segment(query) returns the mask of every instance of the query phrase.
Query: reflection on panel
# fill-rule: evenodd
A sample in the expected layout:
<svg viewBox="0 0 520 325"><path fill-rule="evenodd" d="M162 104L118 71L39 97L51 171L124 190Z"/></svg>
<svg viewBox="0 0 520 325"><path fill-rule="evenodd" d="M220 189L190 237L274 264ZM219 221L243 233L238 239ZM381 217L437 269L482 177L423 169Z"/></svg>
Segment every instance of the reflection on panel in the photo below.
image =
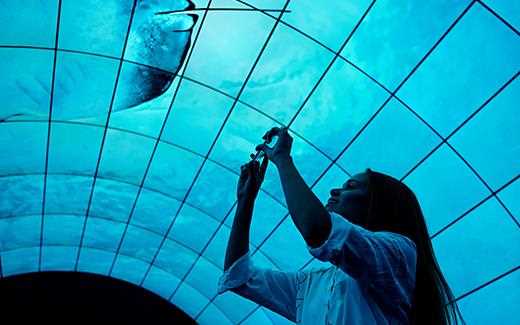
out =
<svg viewBox="0 0 520 325"><path fill-rule="evenodd" d="M169 299L171 295L175 289L178 285L180 280L173 275L157 267L152 266L142 286L156 293L165 299Z"/></svg>
<svg viewBox="0 0 520 325"><path fill-rule="evenodd" d="M110 220L97 218L89 216L85 225L83 245L93 248L96 248L108 251L116 251L118 244L119 243L124 230L124 224Z"/></svg>
<svg viewBox="0 0 520 325"><path fill-rule="evenodd" d="M162 139L190 149L202 155L206 154L226 116L233 103L232 99L210 89L200 85L187 79L183 79L173 105L170 116L166 124L163 134Z"/></svg>
<svg viewBox="0 0 520 325"><path fill-rule="evenodd" d="M168 272L171 273L181 279L186 273L190 267L195 261L197 257L196 253L191 250L172 241L168 239L166 239L161 247L154 264Z"/></svg>
<svg viewBox="0 0 520 325"><path fill-rule="evenodd" d="M175 222L168 235L169 238L174 239L191 248L197 252L200 253L213 233L214 233L219 223L213 218L199 210L185 204L176 219Z"/></svg>
<svg viewBox="0 0 520 325"><path fill-rule="evenodd" d="M227 212L236 200L236 185L238 180L238 176L219 166L208 160L199 175L186 201L199 208L203 211L214 217L218 220L222 220Z"/></svg>
<svg viewBox="0 0 520 325"><path fill-rule="evenodd" d="M206 260L207 259L199 259L194 267L187 277L185 281L200 292L209 299L216 295L217 291L218 279L220 275L221 271L214 265Z"/></svg>
<svg viewBox="0 0 520 325"><path fill-rule="evenodd" d="M59 44L60 48L85 51L120 57L129 22L132 5L132 1L108 0L85 0L80 2L67 0L62 2L60 26Z"/></svg>
<svg viewBox="0 0 520 325"><path fill-rule="evenodd" d="M30 0L26 1L4 1L0 2L0 21L4 27L9 25L9 28L2 28L2 32L0 35L0 44L17 45L27 45L47 47L54 47L56 35L57 14L58 8L58 1L54 0Z"/></svg>
<svg viewBox="0 0 520 325"><path fill-rule="evenodd" d="M415 116L396 100L391 100L340 158L338 163L349 171L360 172L368 168L400 178L433 149L441 140Z"/></svg>
<svg viewBox="0 0 520 325"><path fill-rule="evenodd" d="M366 71L393 91L412 69L441 36L469 2L468 0L455 1L447 0L427 2L411 2L404 0L397 1L393 0L377 1L377 2L347 45L342 54Z"/></svg>
<svg viewBox="0 0 520 325"><path fill-rule="evenodd" d="M222 271L224 266L225 256L228 242L230 234L230 227L222 226L218 231L202 255L202 256L215 265ZM253 231L253 226L251 230Z"/></svg>
<svg viewBox="0 0 520 325"><path fill-rule="evenodd" d="M229 324L233 324L229 318L220 310L216 307L212 302L198 318L197 321L198 321L202 324L210 324L212 323L225 325Z"/></svg>
<svg viewBox="0 0 520 325"><path fill-rule="evenodd" d="M520 173L520 149L517 144L520 137L520 114L518 114L518 103L520 103L520 82L518 78L506 88L477 115L452 137L450 141L459 152L479 173L492 189L496 189Z"/></svg>
<svg viewBox="0 0 520 325"><path fill-rule="evenodd" d="M516 220L520 220L520 202L517 197L520 197L520 181L516 180L516 181L498 193L498 197L503 201L506 206L511 212L516 219Z"/></svg>
<svg viewBox="0 0 520 325"><path fill-rule="evenodd" d="M135 226L129 225L123 239L120 250L120 254L130 256L134 256L143 261L151 262L153 257L159 246L163 238L157 234Z"/></svg>
<svg viewBox="0 0 520 325"><path fill-rule="evenodd" d="M488 5L504 19L515 28L518 30L520 26L520 3L516 1L502 0L485 0L484 2Z"/></svg>
<svg viewBox="0 0 520 325"><path fill-rule="evenodd" d="M107 275L115 257L115 253L96 248L92 248L83 246L81 249L81 253L79 257L78 264L77 266L79 271L84 272L96 273L98 274Z"/></svg>
<svg viewBox="0 0 520 325"><path fill-rule="evenodd" d="M0 112L0 121L20 119L31 120L47 120L50 106L50 94L54 52L49 50L16 49L4 48L0 48L0 74L2 77L0 80L0 101L2 104L2 109ZM4 11L0 9L0 17ZM0 7L4 5L5 2L1 2Z"/></svg>
<svg viewBox="0 0 520 325"><path fill-rule="evenodd" d="M40 251L40 247L31 247L27 248L23 248L4 252L1 253L2 263L2 275L5 277L14 275L19 274L29 273L38 271L38 263Z"/></svg>
<svg viewBox="0 0 520 325"><path fill-rule="evenodd" d="M192 153L165 143L159 143L157 147L156 152L152 161L145 181L145 185L150 188L163 192L177 199L182 200L186 194L190 186L197 171L202 163L202 157L196 155Z"/></svg>
<svg viewBox="0 0 520 325"><path fill-rule="evenodd" d="M258 305L230 291L228 291L223 294L217 296L213 302L233 323L237 323L241 320L254 309Z"/></svg>
<svg viewBox="0 0 520 325"><path fill-rule="evenodd" d="M397 94L420 115L443 135L446 136L474 111L520 68L520 41L516 35L480 5L475 4L447 36L444 40L403 87ZM474 60L468 60L468 53L472 53L476 56Z"/></svg>
<svg viewBox="0 0 520 325"><path fill-rule="evenodd" d="M58 175L49 174L47 177L46 193L45 198L45 213L62 213L85 214L87 210L92 186L93 178L88 176L63 175L57 174ZM107 198L108 201L114 198Z"/></svg>
<svg viewBox="0 0 520 325"><path fill-rule="evenodd" d="M311 186L316 180L331 163L332 162L307 142L300 138L289 132L294 137L293 146L291 151L291 155L295 165L304 180L308 186Z"/></svg>
<svg viewBox="0 0 520 325"><path fill-rule="evenodd" d="M282 270L291 271L299 269L309 259L310 255L307 250L305 242L289 215L277 230L265 243L261 248L263 252L273 260Z"/></svg>
<svg viewBox="0 0 520 325"><path fill-rule="evenodd" d="M40 227L42 218L41 215L32 215L28 216L13 217L0 219L0 251L6 251L19 249L27 247L39 247L40 243Z"/></svg>
<svg viewBox="0 0 520 325"><path fill-rule="evenodd" d="M284 216L288 213L287 209L282 206L271 197L267 195L263 192L259 192L255 201L255 206L252 219L250 233L250 240L252 244L259 245L275 227ZM232 216L234 219L234 214Z"/></svg>
<svg viewBox="0 0 520 325"><path fill-rule="evenodd" d="M48 173L77 173L89 175L94 175L103 133L103 128L88 125L53 122L51 128L48 162Z"/></svg>
<svg viewBox="0 0 520 325"><path fill-rule="evenodd" d="M289 28L283 25L278 25L250 79L242 95L241 99L253 105L286 125L294 115L331 61L333 54L309 39Z"/></svg>
<svg viewBox="0 0 520 325"><path fill-rule="evenodd" d="M165 234L174 217L180 203L179 201L158 192L143 188L138 198L134 212L130 220L130 223L150 230L163 235Z"/></svg>
<svg viewBox="0 0 520 325"><path fill-rule="evenodd" d="M78 246L80 242L81 234L85 217L82 215L58 214L46 214L44 218L43 233L43 245L48 246Z"/></svg>
<svg viewBox="0 0 520 325"><path fill-rule="evenodd" d="M109 177L121 179L136 184L140 184L145 172L155 141L148 138L114 130L108 130L106 136L105 144L103 150L99 167L99 175Z"/></svg>
<svg viewBox="0 0 520 325"><path fill-rule="evenodd" d="M71 271L74 269L77 253L78 247L50 246L42 246L42 252L41 271Z"/></svg>
<svg viewBox="0 0 520 325"><path fill-rule="evenodd" d="M149 264L139 259L124 255L118 255L115 262L114 267L110 276L130 282L134 284L139 285L145 273L149 266Z"/></svg>
<svg viewBox="0 0 520 325"><path fill-rule="evenodd" d="M485 187L471 171L449 147L443 145L436 151L404 180L405 184L409 186L416 195L419 202L426 221L429 233L433 234L486 197L489 193Z"/></svg>
<svg viewBox="0 0 520 325"><path fill-rule="evenodd" d="M0 177L0 217L5 217L21 215L33 215L42 213L43 181L43 175L30 175L26 176L18 176L12 177L6 176Z"/></svg>
<svg viewBox="0 0 520 325"><path fill-rule="evenodd" d="M177 306L179 306L185 312L193 318L197 315L208 302L208 299L201 294L201 293L185 282L183 282L175 294L170 301Z"/></svg>
<svg viewBox="0 0 520 325"><path fill-rule="evenodd" d="M388 96L384 90L344 61L337 59L293 124L293 129L335 159L339 153L377 110Z"/></svg>
<svg viewBox="0 0 520 325"><path fill-rule="evenodd" d="M0 145L2 149L0 152L0 174L5 175L11 174L34 173L43 173L45 169L45 162L47 134L48 127L46 123L33 123L26 122L22 123L0 123Z"/></svg>
<svg viewBox="0 0 520 325"><path fill-rule="evenodd" d="M261 49L274 22L271 18L261 14L245 11L216 11L208 13L186 71L186 75L206 83L230 94L234 95L238 92ZM244 8L244 6L232 0L220 0L212 7L221 7L229 5L235 8Z"/></svg>
<svg viewBox="0 0 520 325"><path fill-rule="evenodd" d="M520 292L518 289L520 286L520 271L517 271L466 297L458 302L460 310L464 317L467 324L485 325L486 324L515 324L520 322L520 317L518 314L518 303L520 300Z"/></svg>
<svg viewBox="0 0 520 325"><path fill-rule="evenodd" d="M330 5L311 0L291 1L287 9L292 11L285 16L283 20L315 38L334 50L338 50L341 45L345 40L370 4L369 0L357 1L338 1L330 4Z"/></svg>
<svg viewBox="0 0 520 325"><path fill-rule="evenodd" d="M137 186L102 178L98 178L94 190L90 206L89 215L97 216L121 222L127 222L138 189Z"/></svg>
<svg viewBox="0 0 520 325"><path fill-rule="evenodd" d="M434 239L433 243L436 255L442 270L455 296L462 294L493 278L507 271L520 264L520 233L517 227L496 201L492 198Z"/></svg>
<svg viewBox="0 0 520 325"><path fill-rule="evenodd" d="M119 62L117 60L82 54L63 52L57 52L56 75L55 79L52 118L54 120L67 120L83 118L87 118L95 124L105 125L106 118L109 110L111 100L114 89Z"/></svg>

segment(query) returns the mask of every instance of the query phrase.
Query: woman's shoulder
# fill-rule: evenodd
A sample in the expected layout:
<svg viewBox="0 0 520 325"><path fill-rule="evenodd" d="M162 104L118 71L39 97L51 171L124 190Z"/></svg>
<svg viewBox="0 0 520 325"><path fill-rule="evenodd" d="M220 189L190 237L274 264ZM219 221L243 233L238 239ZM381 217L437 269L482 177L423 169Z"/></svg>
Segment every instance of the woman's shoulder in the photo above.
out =
<svg viewBox="0 0 520 325"><path fill-rule="evenodd" d="M406 252L415 254L416 252L416 245L414 241L407 236L395 232L385 231L380 231L378 233L384 236L393 243L393 244L401 249Z"/></svg>

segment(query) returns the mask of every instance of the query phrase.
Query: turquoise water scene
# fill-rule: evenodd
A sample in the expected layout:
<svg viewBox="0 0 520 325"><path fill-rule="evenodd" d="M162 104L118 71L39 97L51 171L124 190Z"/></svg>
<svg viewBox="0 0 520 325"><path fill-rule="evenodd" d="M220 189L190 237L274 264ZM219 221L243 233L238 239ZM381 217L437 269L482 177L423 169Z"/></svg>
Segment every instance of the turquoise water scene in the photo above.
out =
<svg viewBox="0 0 520 325"><path fill-rule="evenodd" d="M393 176L411 188L420 202L436 258L467 324L520 324L520 279L520 1L514 0L382 0L324 1L302 0L82 0L0 0L0 269L1 282L25 274L53 271L82 272L122 280L147 290L182 310L198 324L294 324L284 316L230 291L217 295L219 277L223 274L226 249L237 206L237 185L242 165L250 161L265 132L274 127L286 127L293 140L291 156L307 185L325 205L330 191L367 168ZM282 271L319 269L331 265L312 256L292 220L276 166L270 164L257 197L251 225L249 253L258 267Z"/></svg>

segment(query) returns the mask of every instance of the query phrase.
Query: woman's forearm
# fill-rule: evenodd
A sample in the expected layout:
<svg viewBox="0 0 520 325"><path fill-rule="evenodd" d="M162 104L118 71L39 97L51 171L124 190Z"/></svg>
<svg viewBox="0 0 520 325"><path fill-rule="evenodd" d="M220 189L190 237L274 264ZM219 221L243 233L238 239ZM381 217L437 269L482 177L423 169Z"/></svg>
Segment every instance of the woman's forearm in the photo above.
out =
<svg viewBox="0 0 520 325"><path fill-rule="evenodd" d="M224 270L227 270L237 259L246 254L249 248L249 235L253 209L254 205L254 198L248 198L244 199L239 199L237 205L236 212L227 246L226 255L224 265Z"/></svg>
<svg viewBox="0 0 520 325"><path fill-rule="evenodd" d="M289 212L297 228L304 238L307 244L312 247L316 247L323 243L330 233L331 225L329 214L321 202L307 185L299 173L294 164L291 157L287 158L277 163L279 173Z"/></svg>

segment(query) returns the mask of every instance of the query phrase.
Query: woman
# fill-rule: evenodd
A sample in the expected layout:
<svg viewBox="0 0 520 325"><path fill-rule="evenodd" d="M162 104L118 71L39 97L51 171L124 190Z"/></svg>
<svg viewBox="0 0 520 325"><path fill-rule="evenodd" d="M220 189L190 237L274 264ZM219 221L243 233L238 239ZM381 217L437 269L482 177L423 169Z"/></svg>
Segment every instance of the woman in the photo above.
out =
<svg viewBox="0 0 520 325"><path fill-rule="evenodd" d="M305 183L295 167L290 156L292 139L285 128L273 128L264 135L266 142L256 148L266 153L261 165L255 160L242 166L238 187L238 205L227 248L223 274L219 280L219 294L230 290L276 312L297 323L310 324L454 324L463 321L456 305L451 291L436 262L424 219L418 202L412 191L401 182L389 176L366 169L365 173L355 175L340 188L331 190L329 202L324 206ZM278 169L289 212L294 223L305 240L310 253L321 261L331 262L332 266L326 269L286 272L256 268L249 257L249 229L255 200L266 171L268 160L272 161ZM272 148L267 146L275 135L279 138Z"/></svg>

